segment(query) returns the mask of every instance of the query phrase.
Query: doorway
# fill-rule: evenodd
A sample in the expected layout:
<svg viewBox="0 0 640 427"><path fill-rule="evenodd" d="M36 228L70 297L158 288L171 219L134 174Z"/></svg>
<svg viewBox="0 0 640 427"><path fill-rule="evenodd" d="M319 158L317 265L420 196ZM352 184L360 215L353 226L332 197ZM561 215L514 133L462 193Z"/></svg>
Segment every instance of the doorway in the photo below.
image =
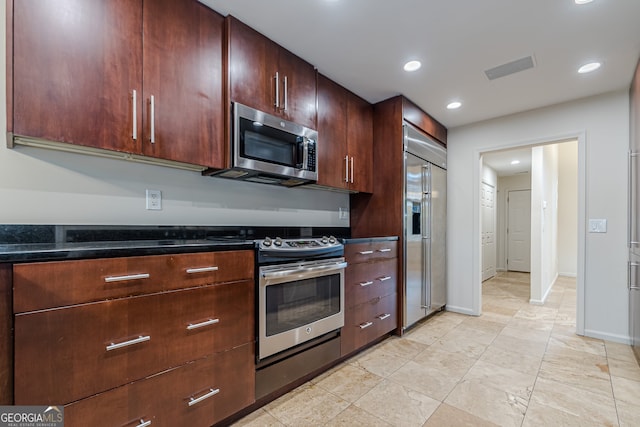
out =
<svg viewBox="0 0 640 427"><path fill-rule="evenodd" d="M483 282L495 276L496 272L496 255L497 251L496 244L496 221L495 186L485 182L482 183L481 198L482 232L482 280Z"/></svg>

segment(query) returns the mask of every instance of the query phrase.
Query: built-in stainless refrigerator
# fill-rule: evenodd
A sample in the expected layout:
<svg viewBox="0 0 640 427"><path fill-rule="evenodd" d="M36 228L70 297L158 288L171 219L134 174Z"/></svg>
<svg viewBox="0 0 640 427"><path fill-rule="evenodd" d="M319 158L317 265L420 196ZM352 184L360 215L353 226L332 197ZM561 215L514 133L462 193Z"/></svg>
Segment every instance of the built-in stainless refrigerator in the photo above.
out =
<svg viewBox="0 0 640 427"><path fill-rule="evenodd" d="M405 177L404 218L404 301L403 328L408 328L418 321L436 311L443 309L446 303L446 151L444 147L410 125L404 124L404 173Z"/></svg>

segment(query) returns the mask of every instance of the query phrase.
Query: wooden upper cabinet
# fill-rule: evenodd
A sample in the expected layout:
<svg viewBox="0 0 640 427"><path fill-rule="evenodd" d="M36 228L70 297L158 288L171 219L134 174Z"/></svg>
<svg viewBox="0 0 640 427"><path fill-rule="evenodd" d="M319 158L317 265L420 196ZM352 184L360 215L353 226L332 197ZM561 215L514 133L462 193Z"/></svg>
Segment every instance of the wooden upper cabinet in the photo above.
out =
<svg viewBox="0 0 640 427"><path fill-rule="evenodd" d="M372 148L373 138L373 110L370 104L324 76L318 74L318 131L319 135L318 160L318 184L325 186L353 191L372 192L373 158Z"/></svg>
<svg viewBox="0 0 640 427"><path fill-rule="evenodd" d="M13 2L13 71L13 122L7 125L14 134L56 141L129 152L140 152L139 146L133 138L133 122L142 123L142 109L134 108L132 91L137 88L137 96L141 98L142 68L142 1L124 0L105 1L87 0L18 0Z"/></svg>
<svg viewBox="0 0 640 427"><path fill-rule="evenodd" d="M143 58L144 70L143 93L143 153L149 156L218 168L224 167L224 144L222 42L224 18L196 1L174 0L143 1ZM154 99L152 112L150 100Z"/></svg>
<svg viewBox="0 0 640 427"><path fill-rule="evenodd" d="M227 19L228 60L229 74L229 90L230 100L285 119L313 129L317 129L316 110L316 72L313 66L285 49L230 15Z"/></svg>
<svg viewBox="0 0 640 427"><path fill-rule="evenodd" d="M213 167L223 167L223 112L222 43L223 17L193 0L109 0L19 0L13 2L13 68L9 71L13 81L13 99L9 102L10 130L16 135L119 151L181 162Z"/></svg>

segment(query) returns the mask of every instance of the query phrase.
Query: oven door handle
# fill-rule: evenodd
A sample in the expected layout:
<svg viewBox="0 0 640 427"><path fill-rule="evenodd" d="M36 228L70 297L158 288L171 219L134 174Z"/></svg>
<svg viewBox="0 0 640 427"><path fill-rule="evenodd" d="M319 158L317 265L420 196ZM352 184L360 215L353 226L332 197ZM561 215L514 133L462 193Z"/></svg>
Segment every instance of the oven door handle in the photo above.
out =
<svg viewBox="0 0 640 427"><path fill-rule="evenodd" d="M302 267L294 269L282 270L271 272L266 272L261 275L266 279L279 278L292 275L311 273L318 272L326 272L337 271L342 270L347 267L347 262L339 262L331 264L309 267Z"/></svg>

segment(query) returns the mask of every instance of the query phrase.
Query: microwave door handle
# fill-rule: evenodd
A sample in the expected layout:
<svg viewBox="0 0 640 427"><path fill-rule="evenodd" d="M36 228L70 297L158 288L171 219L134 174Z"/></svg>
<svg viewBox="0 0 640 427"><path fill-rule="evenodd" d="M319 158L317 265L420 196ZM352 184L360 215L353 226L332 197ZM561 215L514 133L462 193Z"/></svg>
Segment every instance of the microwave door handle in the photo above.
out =
<svg viewBox="0 0 640 427"><path fill-rule="evenodd" d="M308 170L309 160L309 142L307 138L304 138L303 147L303 153L302 164L301 169L306 170Z"/></svg>

